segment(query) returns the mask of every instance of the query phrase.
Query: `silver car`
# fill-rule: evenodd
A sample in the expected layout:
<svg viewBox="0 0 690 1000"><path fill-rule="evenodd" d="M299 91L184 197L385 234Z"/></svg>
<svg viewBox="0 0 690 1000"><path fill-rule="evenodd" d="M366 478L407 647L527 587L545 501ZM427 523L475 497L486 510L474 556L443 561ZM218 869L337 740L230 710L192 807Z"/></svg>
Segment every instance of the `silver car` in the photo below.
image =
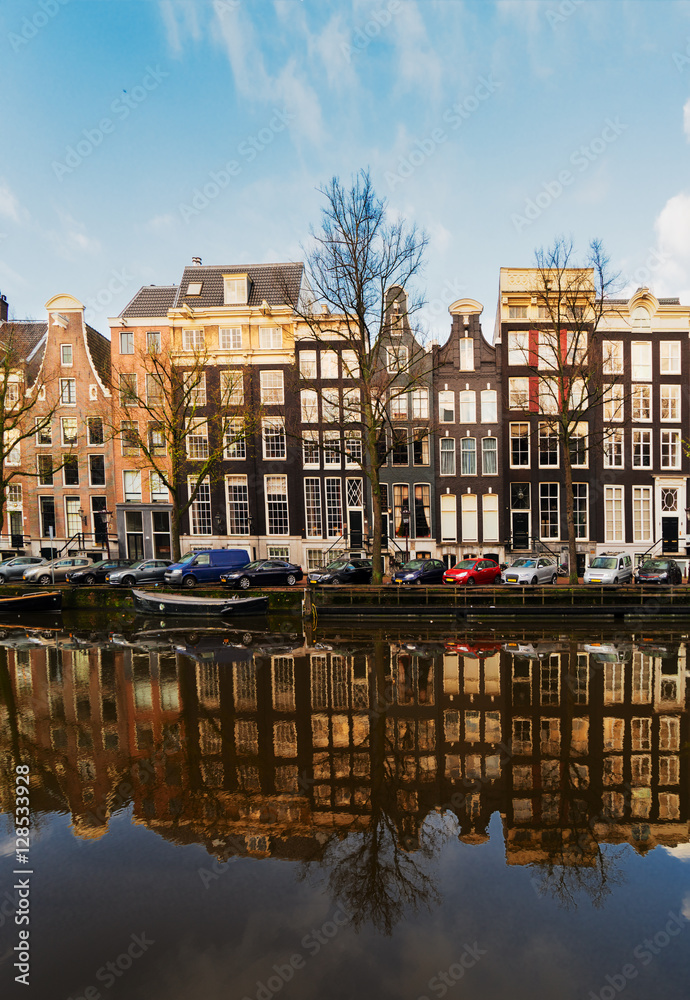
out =
<svg viewBox="0 0 690 1000"><path fill-rule="evenodd" d="M171 560L153 559L145 559L131 565L113 570L106 576L106 580L110 585L131 587L143 582L152 582L163 583L166 569L173 564Z"/></svg>
<svg viewBox="0 0 690 1000"><path fill-rule="evenodd" d="M538 584L555 583L558 575L558 568L555 560L549 557L541 556L537 557L520 557L509 567L504 570L501 577L501 581L506 584L534 585Z"/></svg>
<svg viewBox="0 0 690 1000"><path fill-rule="evenodd" d="M23 582L37 583L43 585L50 585L54 582L64 582L67 573L74 569L91 565L92 559L85 557L64 557L36 566L31 567L23 572Z"/></svg>
<svg viewBox="0 0 690 1000"><path fill-rule="evenodd" d="M22 556L18 556L0 563L0 585L10 581L21 581L23 577L24 572L32 567L46 564L47 560L41 557Z"/></svg>

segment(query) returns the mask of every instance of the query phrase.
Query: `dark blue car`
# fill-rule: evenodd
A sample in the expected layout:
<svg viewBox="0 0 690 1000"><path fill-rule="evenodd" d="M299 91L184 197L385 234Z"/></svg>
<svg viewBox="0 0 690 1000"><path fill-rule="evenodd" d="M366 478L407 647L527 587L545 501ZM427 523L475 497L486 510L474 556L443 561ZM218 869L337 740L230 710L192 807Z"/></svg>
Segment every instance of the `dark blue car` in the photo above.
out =
<svg viewBox="0 0 690 1000"><path fill-rule="evenodd" d="M405 564L393 574L392 582L396 584L413 584L422 585L441 584L443 580L443 574L446 568L440 560L426 559L415 559Z"/></svg>

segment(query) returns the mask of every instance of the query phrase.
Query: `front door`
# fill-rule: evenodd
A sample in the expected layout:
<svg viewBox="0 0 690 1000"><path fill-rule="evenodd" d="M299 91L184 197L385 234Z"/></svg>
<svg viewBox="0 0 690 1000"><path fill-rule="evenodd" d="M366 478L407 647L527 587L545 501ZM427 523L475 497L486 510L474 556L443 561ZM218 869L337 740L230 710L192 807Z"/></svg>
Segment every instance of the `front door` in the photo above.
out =
<svg viewBox="0 0 690 1000"><path fill-rule="evenodd" d="M22 548L24 544L23 535L23 519L21 511L11 511L9 514L11 542L12 548Z"/></svg>
<svg viewBox="0 0 690 1000"><path fill-rule="evenodd" d="M363 544L363 517L361 509L351 509L348 511L349 525L349 543L351 548L361 548Z"/></svg>
<svg viewBox="0 0 690 1000"><path fill-rule="evenodd" d="M529 513L522 511L512 511L512 545L513 549L525 549L529 548Z"/></svg>
<svg viewBox="0 0 690 1000"><path fill-rule="evenodd" d="M678 520L677 516L662 516L662 551L665 553L677 553L679 536L678 529Z"/></svg>

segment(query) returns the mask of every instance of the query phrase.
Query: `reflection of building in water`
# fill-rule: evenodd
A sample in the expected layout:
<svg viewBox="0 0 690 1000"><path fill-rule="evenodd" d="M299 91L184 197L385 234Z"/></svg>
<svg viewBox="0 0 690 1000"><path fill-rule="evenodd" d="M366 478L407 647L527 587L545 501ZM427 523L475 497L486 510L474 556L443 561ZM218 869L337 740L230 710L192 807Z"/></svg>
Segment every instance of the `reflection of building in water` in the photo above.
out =
<svg viewBox="0 0 690 1000"><path fill-rule="evenodd" d="M606 842L628 841L645 846L688 841L688 726L685 648L559 643L527 645L472 642L439 644L372 641L367 647L280 649L274 654L229 647L182 654L172 649L38 647L4 650L17 710L14 739L34 758L42 809L69 808L77 836L102 836L113 813L132 802L136 820L179 842L203 842L213 853L316 857L330 834L365 829L382 809L390 816L404 849L414 849L424 819L432 810L455 812L463 841L485 840L490 815L498 809L505 817L508 859L513 863L535 862L587 837ZM2 755L12 753L10 715L4 710ZM11 802L3 786L2 806Z"/></svg>

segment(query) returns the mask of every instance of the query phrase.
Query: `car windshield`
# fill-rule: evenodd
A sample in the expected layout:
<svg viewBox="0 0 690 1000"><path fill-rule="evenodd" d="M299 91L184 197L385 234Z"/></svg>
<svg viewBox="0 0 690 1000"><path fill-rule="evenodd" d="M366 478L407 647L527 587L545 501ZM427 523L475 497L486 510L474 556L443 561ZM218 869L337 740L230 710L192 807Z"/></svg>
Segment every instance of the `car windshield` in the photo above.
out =
<svg viewBox="0 0 690 1000"><path fill-rule="evenodd" d="M646 560L641 567L642 570L663 571L670 569L668 561L662 560Z"/></svg>
<svg viewBox="0 0 690 1000"><path fill-rule="evenodd" d="M513 563L511 568L529 568L533 567L537 564L534 559L521 558L517 560Z"/></svg>
<svg viewBox="0 0 690 1000"><path fill-rule="evenodd" d="M453 569L472 569L475 565L475 560L466 559L456 563Z"/></svg>
<svg viewBox="0 0 690 1000"><path fill-rule="evenodd" d="M408 562L402 566L402 570L407 571L412 571L423 568L428 561L420 559L416 559Z"/></svg>
<svg viewBox="0 0 690 1000"><path fill-rule="evenodd" d="M335 571L345 567L349 564L348 560L344 559L340 559L328 564L327 569L331 571Z"/></svg>
<svg viewBox="0 0 690 1000"><path fill-rule="evenodd" d="M590 565L590 568L595 569L615 569L617 565L617 561L616 558L606 557L596 557Z"/></svg>
<svg viewBox="0 0 690 1000"><path fill-rule="evenodd" d="M197 554L196 552L190 552L181 559L180 559L178 564L183 565L187 564L195 558Z"/></svg>
<svg viewBox="0 0 690 1000"><path fill-rule="evenodd" d="M267 560L261 560L257 561L254 561L247 564L242 568L243 571L248 570L254 570L258 568L264 564Z"/></svg>

